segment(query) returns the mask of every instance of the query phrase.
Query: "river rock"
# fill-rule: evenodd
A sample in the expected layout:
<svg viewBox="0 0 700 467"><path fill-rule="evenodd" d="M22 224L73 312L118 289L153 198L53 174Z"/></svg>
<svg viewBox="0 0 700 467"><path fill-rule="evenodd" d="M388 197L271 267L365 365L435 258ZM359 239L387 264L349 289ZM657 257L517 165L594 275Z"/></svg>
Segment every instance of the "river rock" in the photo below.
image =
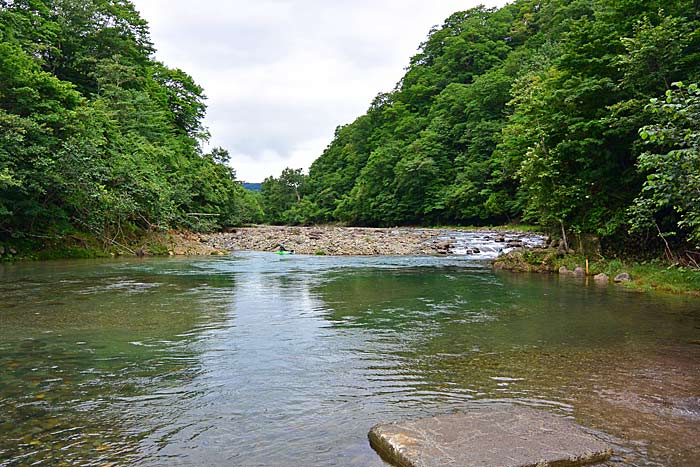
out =
<svg viewBox="0 0 700 467"><path fill-rule="evenodd" d="M573 274L573 272L569 270L566 266L561 266L558 271L560 275L566 275Z"/></svg>
<svg viewBox="0 0 700 467"><path fill-rule="evenodd" d="M451 245L449 241L443 241L435 244L435 250L436 250L438 254L448 254L450 251Z"/></svg>
<svg viewBox="0 0 700 467"><path fill-rule="evenodd" d="M597 274L594 276L594 280L599 283L603 283L605 284L609 283L609 279L610 279L608 275L603 273L599 273L601 274Z"/></svg>
<svg viewBox="0 0 700 467"><path fill-rule="evenodd" d="M511 467L564 465L569 466L580 466L604 461L612 455L612 447L597 438L569 419L543 411L524 407L500 406L443 416L376 425L369 433L370 444L386 460L395 465L415 467L507 466Z"/></svg>
<svg viewBox="0 0 700 467"><path fill-rule="evenodd" d="M574 269L573 274L574 275L578 277L583 277L586 275L585 271L582 267L578 266Z"/></svg>
<svg viewBox="0 0 700 467"><path fill-rule="evenodd" d="M625 272L624 272L615 276L614 281L616 283L626 282L630 282L632 279L629 273Z"/></svg>

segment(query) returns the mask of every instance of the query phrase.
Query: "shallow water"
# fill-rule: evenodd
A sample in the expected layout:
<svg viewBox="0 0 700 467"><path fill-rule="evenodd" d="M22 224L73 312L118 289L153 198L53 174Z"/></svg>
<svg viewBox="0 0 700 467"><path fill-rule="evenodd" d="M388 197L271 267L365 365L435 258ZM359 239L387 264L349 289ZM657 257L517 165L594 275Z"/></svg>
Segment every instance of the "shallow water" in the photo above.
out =
<svg viewBox="0 0 700 467"><path fill-rule="evenodd" d="M638 293L555 276L493 273L487 264L464 257L356 258L286 256L244 252L230 257L48 262L0 266L0 464L135 465L304 465L383 466L368 444L365 434L377 422L445 413L504 402L538 407L576 419L616 445L618 453L610 465L679 466L700 465L700 303L699 299Z"/></svg>

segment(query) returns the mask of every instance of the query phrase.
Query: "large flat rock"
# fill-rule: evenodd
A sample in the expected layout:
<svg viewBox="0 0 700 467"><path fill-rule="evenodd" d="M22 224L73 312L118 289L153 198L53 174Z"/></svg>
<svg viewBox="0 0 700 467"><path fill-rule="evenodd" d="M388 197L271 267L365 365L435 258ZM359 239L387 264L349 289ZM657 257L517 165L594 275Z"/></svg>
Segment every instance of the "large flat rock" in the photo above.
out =
<svg viewBox="0 0 700 467"><path fill-rule="evenodd" d="M521 407L504 406L423 419L382 424L373 427L369 434L370 444L386 460L399 467L451 467L482 466L520 467L574 467L603 461L612 455L611 446L583 430L581 426L566 418L543 411Z"/></svg>

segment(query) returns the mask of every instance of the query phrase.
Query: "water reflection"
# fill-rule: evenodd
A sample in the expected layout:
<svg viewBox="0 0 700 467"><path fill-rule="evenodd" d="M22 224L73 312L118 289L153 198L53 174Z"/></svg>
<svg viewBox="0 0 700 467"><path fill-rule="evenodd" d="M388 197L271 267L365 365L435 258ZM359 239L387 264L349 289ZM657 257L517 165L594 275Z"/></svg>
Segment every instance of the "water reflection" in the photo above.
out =
<svg viewBox="0 0 700 467"><path fill-rule="evenodd" d="M699 356L700 305L682 298L633 294L614 288L595 288L549 276L493 274L486 265L457 258L346 258L287 256L247 253L224 258L58 262L8 266L0 272L0 413L8 414L0 425L0 465L40 462L88 465L112 462L136 465L384 465L365 441L368 428L381 421L441 413L504 401L541 407L573 417L613 437L622 453L613 463L625 465L692 465L699 462L697 446L700 377Z"/></svg>
<svg viewBox="0 0 700 467"><path fill-rule="evenodd" d="M141 262L97 262L56 262L9 266L4 269L0 286L0 371L0 411L3 415L0 440L0 459L29 464L34 462L100 465L110 461L131 462L143 456L139 442L163 422L148 416L154 405L167 406L187 392L186 382L195 378L202 371L198 359L197 339L215 322L219 327L226 318L233 282L231 277L210 277L196 273L196 264L172 262L157 271Z"/></svg>
<svg viewBox="0 0 700 467"><path fill-rule="evenodd" d="M699 304L693 298L640 294L613 287L603 288L546 275L500 274L496 276L485 270L423 268L419 274L406 271L389 275L363 269L340 275L318 288L318 292L333 308L327 318L339 328L356 328L404 345L369 347L379 360L384 355L384 363L372 368L376 380L392 393L391 403L429 414L467 408L472 405L502 401L539 407L573 417L595 428L608 432L621 454L610 463L626 465L695 465L699 462L700 417L700 346L694 345L699 333Z"/></svg>

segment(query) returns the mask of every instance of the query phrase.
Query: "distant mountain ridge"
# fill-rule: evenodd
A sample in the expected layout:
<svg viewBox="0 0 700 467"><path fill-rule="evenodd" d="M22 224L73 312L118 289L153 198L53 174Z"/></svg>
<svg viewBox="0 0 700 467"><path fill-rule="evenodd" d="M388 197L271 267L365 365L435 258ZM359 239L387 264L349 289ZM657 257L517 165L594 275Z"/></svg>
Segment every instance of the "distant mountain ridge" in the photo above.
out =
<svg viewBox="0 0 700 467"><path fill-rule="evenodd" d="M261 191L261 187L262 183L251 183L243 182L242 184L244 188L253 191Z"/></svg>

